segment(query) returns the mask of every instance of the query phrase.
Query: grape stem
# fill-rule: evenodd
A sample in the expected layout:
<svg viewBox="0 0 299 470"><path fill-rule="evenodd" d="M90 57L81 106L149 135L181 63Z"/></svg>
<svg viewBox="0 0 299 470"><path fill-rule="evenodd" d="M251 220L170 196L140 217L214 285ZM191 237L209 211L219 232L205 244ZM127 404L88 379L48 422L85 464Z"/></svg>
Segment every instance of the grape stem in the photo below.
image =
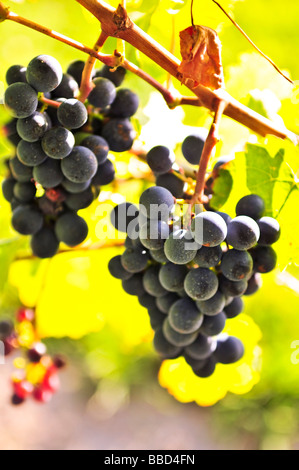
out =
<svg viewBox="0 0 299 470"><path fill-rule="evenodd" d="M227 104L224 100L216 101L215 108L215 112L213 121L211 125L209 133L206 139L200 161L199 168L197 175L196 184L193 197L190 202L191 206L197 203L201 203L204 192L205 182L208 164L211 157L214 151L219 140L219 125Z"/></svg>
<svg viewBox="0 0 299 470"><path fill-rule="evenodd" d="M122 247L124 244L125 239L121 239L119 240L115 240L107 242L106 243L100 242L89 245L80 245L77 247L70 249L62 249L57 252L55 256L66 253L76 253L81 252L94 251L111 248L114 247ZM14 261L32 260L38 258L34 255L32 254L30 255L17 255L14 259Z"/></svg>
<svg viewBox="0 0 299 470"><path fill-rule="evenodd" d="M182 78L178 71L180 61L150 36L137 26L129 17L125 9L120 5L116 9L101 0L75 0L94 15L100 22L103 30L107 35L123 39L152 60L170 74L181 81ZM299 137L282 126L276 124L240 103L228 94L225 90L221 89L213 91L201 85L194 87L186 81L185 85L197 96L198 100L192 100L188 104L203 106L213 111L215 100L225 100L227 104L224 114L235 120L255 132L263 136L271 134L283 139L289 138L296 146L299 142Z"/></svg>
<svg viewBox="0 0 299 470"><path fill-rule="evenodd" d="M63 103L55 101L47 98L43 95L42 94L39 98L39 102L40 101L46 105L51 107L58 108Z"/></svg>
<svg viewBox="0 0 299 470"><path fill-rule="evenodd" d="M84 103L88 97L88 96L92 89L92 78L95 66L97 59L96 57L90 55L86 62L85 66L83 70L81 83L80 88L79 100ZM97 52L101 49L108 37L103 31L100 35L94 46L93 51Z"/></svg>

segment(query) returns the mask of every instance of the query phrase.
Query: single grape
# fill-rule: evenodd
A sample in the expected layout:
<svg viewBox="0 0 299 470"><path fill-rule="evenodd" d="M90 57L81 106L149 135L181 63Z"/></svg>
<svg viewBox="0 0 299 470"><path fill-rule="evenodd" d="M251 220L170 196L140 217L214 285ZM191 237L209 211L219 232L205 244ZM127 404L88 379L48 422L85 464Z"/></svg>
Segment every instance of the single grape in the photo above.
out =
<svg viewBox="0 0 299 470"><path fill-rule="evenodd" d="M108 159L103 163L103 164L99 165L96 173L94 177L93 178L92 183L96 186L103 186L112 183L115 177L115 168L112 162Z"/></svg>
<svg viewBox="0 0 299 470"><path fill-rule="evenodd" d="M247 280L243 279L238 281L232 281L228 279L225 276L221 275L219 277L219 288L222 293L227 297L237 297L243 295L247 288L248 284Z"/></svg>
<svg viewBox="0 0 299 470"><path fill-rule="evenodd" d="M57 88L61 82L63 75L61 66L58 61L54 58L48 55L40 55L32 59L27 68L26 74L26 78L29 84L36 90L40 92L50 92Z"/></svg>
<svg viewBox="0 0 299 470"><path fill-rule="evenodd" d="M102 133L103 138L107 141L111 151L118 152L122 152L130 150L136 137L136 133L131 123L128 119L124 118L112 118L103 126Z"/></svg>
<svg viewBox="0 0 299 470"><path fill-rule="evenodd" d="M222 250L220 246L210 247L208 247L202 246L198 251L193 261L194 263L200 267L203 267L208 268L217 266L220 262L223 254Z"/></svg>
<svg viewBox="0 0 299 470"><path fill-rule="evenodd" d="M198 334L197 332L186 334L182 334L174 330L171 326L168 318L166 318L163 323L162 330L165 337L168 342L175 346L180 347L184 347L188 346L193 343L196 339Z"/></svg>
<svg viewBox="0 0 299 470"><path fill-rule="evenodd" d="M67 74L71 75L76 81L79 86L80 86L82 77L82 74L85 66L85 62L82 60L75 60L77 61L73 61L68 67L67 70Z"/></svg>
<svg viewBox="0 0 299 470"><path fill-rule="evenodd" d="M38 232L42 228L43 222L43 215L35 206L31 205L19 205L13 212L12 221L12 225L14 229L18 232L23 235L32 235Z"/></svg>
<svg viewBox="0 0 299 470"><path fill-rule="evenodd" d="M74 183L82 183L86 182L92 178L96 174L98 166L97 160L93 152L85 147L79 146L75 146L72 152L65 158L61 162L61 166L62 172L66 178Z"/></svg>
<svg viewBox="0 0 299 470"><path fill-rule="evenodd" d="M128 229L129 224L137 218L139 213L138 208L133 204L128 202L124 202L114 207L114 208L111 212L110 216L110 220L112 224L118 231L126 233Z"/></svg>
<svg viewBox="0 0 299 470"><path fill-rule="evenodd" d="M108 79L112 82L114 83L115 87L119 87L122 83L124 80L126 73L126 69L120 66L115 69L108 67L110 66L104 65L96 74L96 76L101 77L107 78Z"/></svg>
<svg viewBox="0 0 299 470"><path fill-rule="evenodd" d="M57 116L59 121L62 126L71 129L77 129L83 126L87 122L88 118L88 114L86 108L83 103L76 99L72 98L66 100L62 102L57 111Z"/></svg>
<svg viewBox="0 0 299 470"><path fill-rule="evenodd" d="M152 259L157 262L161 264L169 262L164 252L164 247L163 247L157 250L150 250L150 254Z"/></svg>
<svg viewBox="0 0 299 470"><path fill-rule="evenodd" d="M185 352L190 357L195 360L200 360L207 359L213 352L216 346L215 342L211 337L207 337L207 336L199 333L195 341L190 345L186 347Z"/></svg>
<svg viewBox="0 0 299 470"><path fill-rule="evenodd" d="M63 182L64 176L61 170L60 162L56 160L48 158L46 161L38 166L34 167L33 172L34 179L45 188L54 188Z"/></svg>
<svg viewBox="0 0 299 470"><path fill-rule="evenodd" d="M244 307L244 303L241 297L235 297L224 309L224 314L225 312L227 318L232 319L230 318L234 318L237 316L243 311Z"/></svg>
<svg viewBox="0 0 299 470"><path fill-rule="evenodd" d="M176 331L182 334L188 334L196 332L202 326L204 315L198 311L195 303L191 299L187 298L183 298L176 301L172 306L169 312L168 320L171 327Z"/></svg>
<svg viewBox="0 0 299 470"><path fill-rule="evenodd" d="M161 297L157 297L156 300L156 305L164 314L168 314L169 311L171 307L179 298L175 293L171 292L170 292L165 295Z"/></svg>
<svg viewBox="0 0 299 470"><path fill-rule="evenodd" d="M173 164L175 161L175 157L174 153L164 146L160 145L152 148L147 154L147 162L152 171L157 174L162 174L167 173L171 169Z"/></svg>
<svg viewBox="0 0 299 470"><path fill-rule="evenodd" d="M63 127L59 126L60 127L54 127L46 132L42 139L42 147L44 152L50 157L54 159L62 159L66 157L71 153L73 149L75 144L75 140L74 136L70 131Z"/></svg>
<svg viewBox="0 0 299 470"><path fill-rule="evenodd" d="M258 245L250 250L250 253L253 259L254 266L253 267L254 270L260 273L267 273L271 271L275 268L277 261L277 255L271 246L260 246Z"/></svg>
<svg viewBox="0 0 299 470"><path fill-rule="evenodd" d="M59 243L53 229L47 227L43 227L42 229L32 236L31 241L31 248L34 255L40 258L50 258L54 256L57 252L59 247Z"/></svg>
<svg viewBox="0 0 299 470"><path fill-rule="evenodd" d="M26 83L27 82L26 77L26 67L25 67L21 65L13 65L7 70L6 75L6 81L8 85L11 85L18 82L22 82Z"/></svg>
<svg viewBox="0 0 299 470"><path fill-rule="evenodd" d="M224 312L221 312L216 315L212 316L208 316L204 315L204 317L202 325L200 329L200 332L210 337L211 336L215 336L221 333L223 330L225 326L226 320L226 316Z"/></svg>
<svg viewBox="0 0 299 470"><path fill-rule="evenodd" d="M46 116L42 113L36 111L30 116L26 118L18 119L17 124L17 130L20 137L24 140L30 142L37 142L44 135L47 130L49 126Z"/></svg>
<svg viewBox="0 0 299 470"><path fill-rule="evenodd" d="M98 77L93 80L94 87L91 91L88 97L89 102L93 107L104 109L112 104L116 97L116 92L115 85L108 79L102 77Z"/></svg>
<svg viewBox="0 0 299 470"><path fill-rule="evenodd" d="M244 346L242 342L237 338L233 336L226 337L220 338L217 340L217 346L214 355L217 361L218 362L224 364L231 364L239 361L243 357L244 353Z"/></svg>
<svg viewBox="0 0 299 470"><path fill-rule="evenodd" d="M227 239L227 243L237 250L247 250L251 248L258 242L260 234L259 228L256 222L251 218L247 216L238 216L231 221L228 225Z"/></svg>
<svg viewBox="0 0 299 470"><path fill-rule="evenodd" d="M137 273L145 270L148 264L149 258L149 253L144 248L143 250L131 248L127 248L121 257L121 263L125 270L131 273Z"/></svg>
<svg viewBox="0 0 299 470"><path fill-rule="evenodd" d="M27 83L18 82L9 86L6 90L4 94L4 103L7 108L12 115L17 118L26 118L32 115L36 111L38 104L38 99L36 91Z"/></svg>
<svg viewBox="0 0 299 470"><path fill-rule="evenodd" d="M156 303L157 298L145 292L139 296L138 295L138 300L141 306L146 307L144 308L151 309L157 307L159 308Z"/></svg>
<svg viewBox="0 0 299 470"><path fill-rule="evenodd" d="M91 187L89 187L80 193L72 194L72 193L67 195L65 201L66 206L72 211L76 211L89 207L92 203L94 199L94 195L92 190Z"/></svg>
<svg viewBox="0 0 299 470"><path fill-rule="evenodd" d="M187 137L186 137L182 144L182 152L186 160L190 163L194 165L198 165L200 160L205 142L205 138L203 136L197 135L191 135Z"/></svg>
<svg viewBox="0 0 299 470"><path fill-rule="evenodd" d="M260 231L260 237L258 241L259 246L260 245L271 245L276 242L277 242L280 237L280 226L277 220L271 217L262 217L261 219L257 220L257 223L259 227Z"/></svg>
<svg viewBox="0 0 299 470"><path fill-rule="evenodd" d="M174 206L174 199L171 193L167 189L157 186L152 186L144 191L141 196L139 201L140 205L140 210L143 215L148 218L153 219L157 219L168 220L169 214Z"/></svg>
<svg viewBox="0 0 299 470"><path fill-rule="evenodd" d="M122 286L125 292L129 294L130 295L138 296L138 297L142 296L145 292L145 290L143 286L143 274L141 273L136 273L138 274L134 274L128 279L126 279L122 281Z"/></svg>
<svg viewBox="0 0 299 470"><path fill-rule="evenodd" d="M188 345L184 350L183 356L186 362L192 369L197 370L198 370L205 365L207 357L206 359L195 359L189 355L186 351L187 351ZM199 335L202 336L204 335Z"/></svg>
<svg viewBox="0 0 299 470"><path fill-rule="evenodd" d="M13 191L14 197L18 199L21 203L27 203L31 202L34 198L36 193L36 188L34 183L28 182L24 183L18 182L14 185Z"/></svg>
<svg viewBox="0 0 299 470"><path fill-rule="evenodd" d="M158 328L155 333L153 341L154 348L157 353L164 359L173 359L179 357L182 351L182 348L177 346L172 345L165 337L162 328Z"/></svg>
<svg viewBox="0 0 299 470"><path fill-rule="evenodd" d="M195 216L193 220L192 219L191 229L195 240L199 245L203 245L209 247L214 247L219 245L225 240L227 233L227 226L225 222L221 216L213 212L208 211L206 212L202 212Z"/></svg>
<svg viewBox="0 0 299 470"><path fill-rule="evenodd" d="M117 90L116 96L110 107L109 114L111 116L119 117L124 118L128 118L134 115L138 109L139 103L139 96L130 90L125 88L120 88L122 89Z"/></svg>
<svg viewBox="0 0 299 470"><path fill-rule="evenodd" d="M214 296L207 300L201 300L196 302L197 308L204 314L208 316L212 316L216 315L222 311L224 311L223 310L225 306L225 296L219 291L217 291Z"/></svg>
<svg viewBox="0 0 299 470"><path fill-rule="evenodd" d="M121 256L117 255L110 260L108 266L109 271L112 276L117 279L124 280L129 279L132 275L132 274L126 271L122 265L121 260Z"/></svg>
<svg viewBox="0 0 299 470"><path fill-rule="evenodd" d="M228 225L228 224L232 219L228 214L223 212L217 211L216 210L216 214L220 215L223 219L227 225Z"/></svg>
<svg viewBox="0 0 299 470"><path fill-rule="evenodd" d="M91 135L87 137L81 142L81 145L90 149L95 155L97 159L99 165L103 164L106 160L109 152L109 146L107 142L102 137L95 135Z"/></svg>
<svg viewBox="0 0 299 470"><path fill-rule="evenodd" d="M8 178L2 181L2 193L7 202L12 202L12 201L14 197L14 187L17 182L16 181L14 178Z"/></svg>
<svg viewBox="0 0 299 470"><path fill-rule="evenodd" d="M194 300L207 300L214 296L218 289L218 278L213 272L206 268L197 268L190 271L187 275L185 279L184 286L186 293Z"/></svg>
<svg viewBox="0 0 299 470"><path fill-rule="evenodd" d="M66 179L64 179L62 183L63 188L70 193L75 194L76 194L80 193L84 191L90 186L91 180L89 180L83 183L75 183L70 181Z"/></svg>
<svg viewBox="0 0 299 470"><path fill-rule="evenodd" d="M221 270L224 276L232 281L237 281L243 279L248 279L252 273L253 265L253 260L250 254L246 251L241 251L233 249L227 251L223 256L221 263Z"/></svg>
<svg viewBox="0 0 299 470"><path fill-rule="evenodd" d="M183 230L178 230L170 234L169 238L165 241L164 250L165 254L169 261L175 264L184 265L192 261L197 253L198 248L198 244L194 242L190 232Z"/></svg>
<svg viewBox="0 0 299 470"><path fill-rule="evenodd" d="M259 219L262 217L265 210L265 204L263 200L260 196L253 194L241 198L237 204L236 209L236 215L239 216L243 215L251 218L255 220Z"/></svg>
<svg viewBox="0 0 299 470"><path fill-rule="evenodd" d="M78 95L79 89L78 84L74 77L68 74L63 74L62 80L61 81L59 85L51 94L51 98L60 98L62 97L67 99L74 98Z"/></svg>
<svg viewBox="0 0 299 470"><path fill-rule="evenodd" d="M216 363L217 365L215 358L211 356L211 357L208 358L203 366L197 369L198 368L193 369L194 374L199 377L202 378L207 378L213 375L214 372L216 368Z"/></svg>
<svg viewBox="0 0 299 470"><path fill-rule="evenodd" d="M261 288L262 284L261 274L259 273L254 273L250 279L248 281L248 286L244 294L245 296L251 295L255 293Z"/></svg>
<svg viewBox="0 0 299 470"><path fill-rule="evenodd" d="M55 233L58 240L62 242L71 247L77 246L83 242L87 236L88 232L88 227L84 219L75 213L71 212L66 212L59 217L56 222L55 227Z"/></svg>
<svg viewBox="0 0 299 470"><path fill-rule="evenodd" d="M47 155L45 154L39 141L34 143L28 142L21 140L17 148L17 155L19 159L24 165L33 167L37 166L41 164L47 160Z"/></svg>
<svg viewBox="0 0 299 470"><path fill-rule="evenodd" d="M184 194L184 189L185 183L178 177L177 177L175 173L167 173L163 174L159 174L157 177L156 181L156 185L164 188L168 190L175 198L179 199L183 198Z"/></svg>
<svg viewBox="0 0 299 470"><path fill-rule="evenodd" d="M140 231L139 237L142 244L148 249L154 249L152 250L163 248L165 241L169 235L170 230L169 226L166 222L158 220L149 220L141 226Z"/></svg>
<svg viewBox="0 0 299 470"><path fill-rule="evenodd" d="M187 274L189 270L183 265L179 265L169 262L168 261L165 265L161 266L159 273L159 279L162 286L168 291L172 292L176 292L184 288L184 281Z"/></svg>
<svg viewBox="0 0 299 470"><path fill-rule="evenodd" d="M162 286L159 280L159 266L150 266L146 271L144 274L143 279L143 285L146 292L156 297L160 297L167 294L168 293L166 289Z"/></svg>
<svg viewBox="0 0 299 470"><path fill-rule="evenodd" d="M32 171L32 167L29 167L20 162L20 161L17 157L13 157L15 158L9 160L9 166L12 174L15 179L20 182L30 182L33 177Z"/></svg>

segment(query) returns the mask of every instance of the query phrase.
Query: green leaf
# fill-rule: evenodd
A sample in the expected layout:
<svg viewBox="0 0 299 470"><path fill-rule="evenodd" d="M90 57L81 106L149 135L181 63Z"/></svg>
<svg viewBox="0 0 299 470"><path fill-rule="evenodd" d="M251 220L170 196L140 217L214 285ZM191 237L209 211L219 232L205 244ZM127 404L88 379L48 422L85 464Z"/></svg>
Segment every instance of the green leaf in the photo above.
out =
<svg viewBox="0 0 299 470"><path fill-rule="evenodd" d="M220 169L218 178L217 176L212 187L213 191L213 197L211 203L211 207L216 210L220 210L220 209L225 203L229 197L233 186L233 178L229 170L225 169Z"/></svg>
<svg viewBox="0 0 299 470"><path fill-rule="evenodd" d="M272 158L266 148L255 145L249 144L247 146L247 151L245 154L246 162L247 186L251 193L257 194L264 199L266 207L266 211L265 215L270 216L273 214L273 197L274 187L278 180L281 166L284 160L285 151L282 149ZM293 178L291 172L285 167L285 171L286 185L293 185Z"/></svg>

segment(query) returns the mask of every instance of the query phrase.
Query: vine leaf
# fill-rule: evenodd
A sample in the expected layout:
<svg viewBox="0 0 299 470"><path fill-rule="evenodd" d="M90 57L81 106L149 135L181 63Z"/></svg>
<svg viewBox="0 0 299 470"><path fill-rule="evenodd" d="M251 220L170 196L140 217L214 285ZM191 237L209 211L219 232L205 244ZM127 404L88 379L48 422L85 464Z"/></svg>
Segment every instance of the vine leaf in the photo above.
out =
<svg viewBox="0 0 299 470"><path fill-rule="evenodd" d="M213 192L213 197L211 202L211 206L216 210L220 210L220 209L225 203L229 197L232 189L233 183L233 178L230 171L228 169L222 168L217 172L217 176L214 181L212 188Z"/></svg>
<svg viewBox="0 0 299 470"><path fill-rule="evenodd" d="M180 44L182 61L178 69L179 74L181 74L181 81L194 87L202 85L212 90L218 89L224 86L224 78L221 57L221 43L216 31L210 28L202 26L194 25L180 32Z"/></svg>

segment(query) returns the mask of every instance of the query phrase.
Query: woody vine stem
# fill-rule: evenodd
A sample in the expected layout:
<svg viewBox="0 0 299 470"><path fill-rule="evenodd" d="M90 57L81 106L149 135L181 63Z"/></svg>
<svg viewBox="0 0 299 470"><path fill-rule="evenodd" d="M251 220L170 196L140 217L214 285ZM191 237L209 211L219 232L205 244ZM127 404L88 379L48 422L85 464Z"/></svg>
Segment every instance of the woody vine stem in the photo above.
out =
<svg viewBox="0 0 299 470"><path fill-rule="evenodd" d="M186 82L185 86L191 90L194 96L189 97L175 96L147 73L129 61L116 51L111 55L103 54L99 52L106 39L111 36L125 41L147 56L171 75L181 81L182 78L178 72L180 61L150 36L142 30L129 18L125 8L121 5L116 9L101 0L75 0L94 15L99 21L101 25L101 34L93 49L87 46L63 35L20 16L12 12L0 1L0 21L10 20L31 28L73 47L89 55L84 72L80 92L80 100L85 101L91 89L91 77L94 64L98 60L111 67L116 67L120 65L134 73L151 85L161 93L169 107L184 105L202 106L214 112L215 116L207 139L197 177L195 192L192 202L196 202L200 200L203 192L206 170L209 159L218 140L217 135L220 117L224 114L244 125L253 131L263 136L270 134L283 139L290 139L296 146L299 141L299 137L285 128L274 123L241 104L222 89L213 91L201 85L195 87Z"/></svg>

